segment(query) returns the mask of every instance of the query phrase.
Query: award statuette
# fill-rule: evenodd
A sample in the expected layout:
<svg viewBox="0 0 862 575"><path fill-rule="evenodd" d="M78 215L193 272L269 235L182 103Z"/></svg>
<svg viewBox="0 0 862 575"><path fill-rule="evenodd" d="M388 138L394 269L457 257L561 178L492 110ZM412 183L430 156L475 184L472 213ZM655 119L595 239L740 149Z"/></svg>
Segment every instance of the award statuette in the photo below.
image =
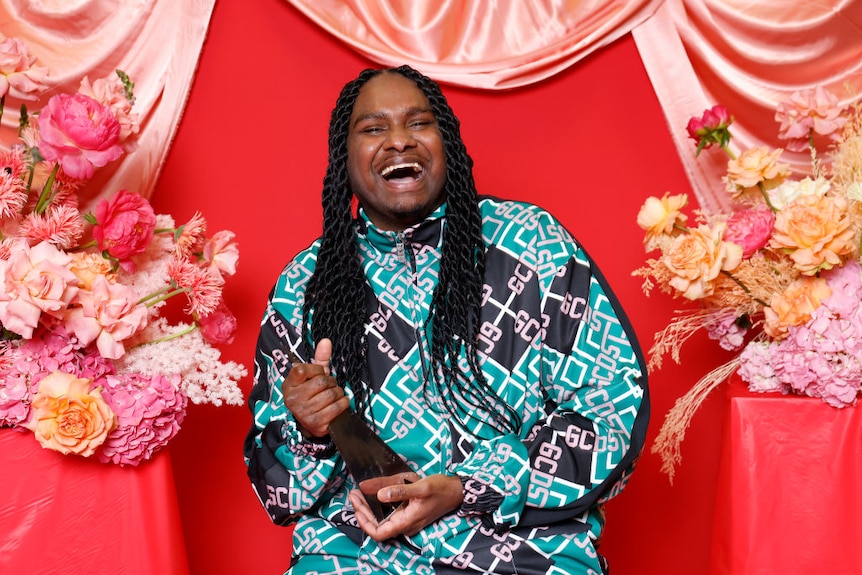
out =
<svg viewBox="0 0 862 575"><path fill-rule="evenodd" d="M403 473L413 472L403 459L380 438L358 414L349 409L337 416L329 425L329 430L332 441L345 463L349 472L354 478L379 522L388 516L398 507L388 503L380 502L376 496L377 491L393 481L375 480ZM291 349L287 348L288 357L293 364L304 363ZM402 478L394 482L402 482Z"/></svg>

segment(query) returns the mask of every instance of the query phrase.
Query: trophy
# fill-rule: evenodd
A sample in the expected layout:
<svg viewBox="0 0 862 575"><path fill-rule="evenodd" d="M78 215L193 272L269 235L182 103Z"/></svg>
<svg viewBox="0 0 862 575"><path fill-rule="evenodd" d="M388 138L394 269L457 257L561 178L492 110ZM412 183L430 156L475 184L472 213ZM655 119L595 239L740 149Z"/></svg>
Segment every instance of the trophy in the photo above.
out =
<svg viewBox="0 0 862 575"><path fill-rule="evenodd" d="M329 430L332 441L345 463L349 472L354 478L378 521L381 521L390 515L399 506L382 502L377 499L376 494L379 489L394 482L384 478L412 471L403 459L383 441L371 427L354 411L348 409L337 416L329 425ZM305 363L294 352L288 348L287 353L292 364ZM395 481L404 482L403 478Z"/></svg>

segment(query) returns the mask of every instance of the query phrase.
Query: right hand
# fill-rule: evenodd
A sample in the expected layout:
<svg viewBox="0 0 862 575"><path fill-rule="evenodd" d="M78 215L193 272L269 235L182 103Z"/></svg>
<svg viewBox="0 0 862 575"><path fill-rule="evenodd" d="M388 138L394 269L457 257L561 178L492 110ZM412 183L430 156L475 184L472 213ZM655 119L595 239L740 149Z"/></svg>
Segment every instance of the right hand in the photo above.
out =
<svg viewBox="0 0 862 575"><path fill-rule="evenodd" d="M329 339L321 339L317 345L313 362L293 365L285 379L282 386L285 407L291 412L302 433L310 439L322 439L329 435L328 427L335 417L349 408L349 400L330 372L329 363L333 346Z"/></svg>

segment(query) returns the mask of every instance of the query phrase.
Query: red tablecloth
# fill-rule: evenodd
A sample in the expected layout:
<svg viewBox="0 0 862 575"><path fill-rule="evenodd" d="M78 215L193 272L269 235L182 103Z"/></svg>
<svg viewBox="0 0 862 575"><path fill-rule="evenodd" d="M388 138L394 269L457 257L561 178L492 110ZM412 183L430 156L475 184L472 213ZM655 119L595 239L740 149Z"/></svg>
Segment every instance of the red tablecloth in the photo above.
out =
<svg viewBox="0 0 862 575"><path fill-rule="evenodd" d="M713 535L713 575L808 575L812 574L855 575L862 573L862 406L836 409L815 398L751 393L740 379L731 381Z"/></svg>
<svg viewBox="0 0 862 575"><path fill-rule="evenodd" d="M185 575L189 574L169 454L165 450L136 468L113 465L43 449L31 433L2 428L0 435L0 574L73 575Z"/></svg>

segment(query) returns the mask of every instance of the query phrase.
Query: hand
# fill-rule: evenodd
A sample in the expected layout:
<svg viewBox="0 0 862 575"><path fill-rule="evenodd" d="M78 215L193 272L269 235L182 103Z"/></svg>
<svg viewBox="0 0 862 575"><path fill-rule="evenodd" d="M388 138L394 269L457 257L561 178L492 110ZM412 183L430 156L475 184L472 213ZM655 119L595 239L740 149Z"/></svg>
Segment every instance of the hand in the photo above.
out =
<svg viewBox="0 0 862 575"><path fill-rule="evenodd" d="M378 522L360 490L354 490L348 495L355 510L357 520L361 528L373 539L381 542L402 535L411 536L446 514L459 508L463 500L463 489L459 477L439 474L421 478L415 474L404 474L405 479L412 482L386 485L377 491L377 497L381 502L390 503L406 502L383 521Z"/></svg>
<svg viewBox="0 0 862 575"><path fill-rule="evenodd" d="M328 427L331 421L338 415L349 408L349 400L330 374L329 363L333 346L329 339L323 339L318 342L312 363L293 365L282 385L285 406L293 415L303 434L310 438L322 438L329 435Z"/></svg>

